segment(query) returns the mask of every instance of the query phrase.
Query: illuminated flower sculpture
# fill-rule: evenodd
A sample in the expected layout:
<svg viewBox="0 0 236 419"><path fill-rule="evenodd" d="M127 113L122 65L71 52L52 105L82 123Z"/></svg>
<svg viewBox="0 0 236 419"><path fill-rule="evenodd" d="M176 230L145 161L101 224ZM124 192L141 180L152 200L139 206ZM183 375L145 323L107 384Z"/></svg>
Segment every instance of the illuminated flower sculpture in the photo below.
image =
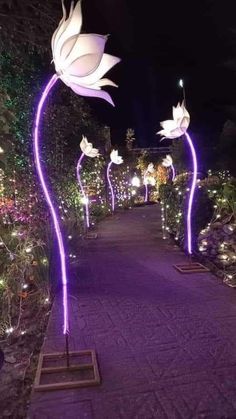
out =
<svg viewBox="0 0 236 419"><path fill-rule="evenodd" d="M151 175L155 171L153 163L150 163L147 168L144 174L144 180L143 180L145 187L145 200L143 201L147 202L148 200L148 174L151 173Z"/></svg>
<svg viewBox="0 0 236 419"><path fill-rule="evenodd" d="M184 105L184 101L182 104L177 103L177 107L173 107L172 109L173 119L171 120L167 120L160 123L160 124L163 129L158 132L157 134L162 135L164 139L165 138L174 139L179 137L186 133L187 130L190 122L190 116Z"/></svg>
<svg viewBox="0 0 236 419"><path fill-rule="evenodd" d="M84 188L81 180L80 171L81 167L81 163L85 155L88 157L94 158L98 156L99 154L98 149L94 148L93 147L92 143L89 143L86 137L85 138L83 135L81 143L80 141L80 146L82 153L78 161L76 169L77 177L77 178L83 198L83 200L82 200L85 210L86 227L88 228L90 227L89 212L89 200L84 190Z"/></svg>
<svg viewBox="0 0 236 419"><path fill-rule="evenodd" d="M190 121L190 116L183 103L177 105L177 108L173 107L173 120L169 120L161 122L162 130L157 133L167 138L173 139L185 135L186 139L191 151L193 166L193 174L192 181L189 198L187 214L187 241L188 251L189 255L192 255L192 222L191 218L192 212L193 199L196 186L197 176L197 158L194 146L192 141L187 131Z"/></svg>
<svg viewBox="0 0 236 419"><path fill-rule="evenodd" d="M40 150L40 123L44 105L48 95L59 78L76 93L83 96L92 96L104 99L113 105L112 99L109 94L100 88L107 85L115 86L115 84L102 76L121 60L118 58L105 54L104 49L108 37L94 34L80 34L82 24L81 1L77 2L76 7L72 1L69 16L66 16L66 9L62 0L63 16L57 28L52 37L51 46L56 73L50 79L43 91L39 101L36 113L33 138L34 151L34 155L36 167L45 198L49 207L52 218L58 244L59 250L61 269L61 278L63 287L63 303L64 311L63 332L66 336L67 342L69 329L67 287L68 280L67 276L66 259L64 244L60 226L58 210L54 204L43 168L43 161Z"/></svg>
<svg viewBox="0 0 236 419"><path fill-rule="evenodd" d="M123 163L123 159L122 157L118 155L118 150L112 150L111 154L110 152L110 157L111 161L109 163L107 167L107 178L111 194L112 203L111 201L112 212L114 212L115 206L115 199L114 192L110 177L110 172L111 166L113 163L118 165Z"/></svg>
<svg viewBox="0 0 236 419"><path fill-rule="evenodd" d="M173 164L173 160L171 156L169 155L165 155L167 156L163 159L162 164L164 167L168 168L170 167L172 171L172 182L174 181L175 177L175 169Z"/></svg>

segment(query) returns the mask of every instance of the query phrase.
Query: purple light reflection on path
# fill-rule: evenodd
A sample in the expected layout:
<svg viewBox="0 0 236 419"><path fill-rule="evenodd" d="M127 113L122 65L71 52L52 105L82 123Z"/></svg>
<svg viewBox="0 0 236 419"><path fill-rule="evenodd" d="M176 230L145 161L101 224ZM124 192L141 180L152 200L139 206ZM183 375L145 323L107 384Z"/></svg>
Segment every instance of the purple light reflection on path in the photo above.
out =
<svg viewBox="0 0 236 419"><path fill-rule="evenodd" d="M58 244L59 250L61 269L61 277L63 292L63 334L68 334L69 330L68 309L67 281L66 260L65 252L62 234L59 221L59 216L55 207L52 201L47 183L47 178L43 171L42 161L40 155L40 124L43 111L43 107L47 98L47 97L55 83L59 80L57 75L53 75L44 89L41 95L37 108L35 119L34 131L33 136L33 146L34 156L36 168L43 191L46 200L51 214Z"/></svg>
<svg viewBox="0 0 236 419"><path fill-rule="evenodd" d="M191 152L193 165L193 176L192 181L189 198L187 216L187 234L188 252L191 256L192 252L192 219L191 221L192 215L192 209L194 194L196 186L197 180L197 169L198 171L197 164L197 158L194 146L192 141L188 133L186 131L185 135Z"/></svg>
<svg viewBox="0 0 236 419"><path fill-rule="evenodd" d="M80 174L81 164L82 161L85 155L82 153L78 161L76 169L78 184L79 182L80 189L84 199L84 204L86 216L86 225L88 229L90 227L89 212L89 207L88 198L86 194L85 193L82 183Z"/></svg>
<svg viewBox="0 0 236 419"><path fill-rule="evenodd" d="M109 176L111 165L112 165L112 161L110 161L107 167L107 177L108 181L111 194L112 200L112 212L114 212L115 206L115 200L113 188L110 178L110 174Z"/></svg>
<svg viewBox="0 0 236 419"><path fill-rule="evenodd" d="M174 166L175 165L171 164L172 174L172 183L174 180L176 175Z"/></svg>

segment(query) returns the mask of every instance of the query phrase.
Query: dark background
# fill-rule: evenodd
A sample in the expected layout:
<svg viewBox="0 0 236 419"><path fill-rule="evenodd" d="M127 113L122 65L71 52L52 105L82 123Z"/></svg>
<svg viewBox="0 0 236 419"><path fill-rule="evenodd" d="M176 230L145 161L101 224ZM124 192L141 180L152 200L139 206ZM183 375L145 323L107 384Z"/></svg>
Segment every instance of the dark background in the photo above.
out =
<svg viewBox="0 0 236 419"><path fill-rule="evenodd" d="M106 52L122 57L122 62L110 71L109 77L119 84L119 89L109 89L117 107L112 108L104 102L88 98L89 103L96 111L102 121L111 126L112 142L118 145L124 141L126 128L131 127L135 129L136 139L136 146L148 147L159 145L159 138L154 134L159 128L159 121L171 118L171 107L181 100L182 91L178 86L178 78L183 78L185 82L187 107L191 115L191 129L199 138L210 146L216 143L224 123L228 119L235 119L236 105L235 77L236 73L235 56L235 26L236 6L234 1L211 0L191 1L148 1L144 2L131 0L83 0L82 4L84 21L83 30L87 32L107 33L111 34L107 44Z"/></svg>

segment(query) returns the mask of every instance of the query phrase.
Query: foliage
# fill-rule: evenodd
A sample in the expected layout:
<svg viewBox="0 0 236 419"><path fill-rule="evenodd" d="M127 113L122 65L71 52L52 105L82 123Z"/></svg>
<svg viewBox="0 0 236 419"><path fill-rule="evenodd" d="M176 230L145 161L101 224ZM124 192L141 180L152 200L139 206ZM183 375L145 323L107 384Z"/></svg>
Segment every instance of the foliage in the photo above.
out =
<svg viewBox="0 0 236 419"><path fill-rule="evenodd" d="M37 50L42 54L47 53L50 46L49 41L53 31L56 27L61 15L61 7L60 2L53 0L48 1L36 0L24 0L24 3L20 0L1 0L0 7L0 14L1 36L0 49L6 49L15 52L20 48L22 50L33 51Z"/></svg>
<svg viewBox="0 0 236 419"><path fill-rule="evenodd" d="M187 161L186 148L184 142L185 141L181 138L173 140L170 146L170 153L172 157L177 172L181 173L185 171L187 167Z"/></svg>
<svg viewBox="0 0 236 419"><path fill-rule="evenodd" d="M236 258L235 254L236 248L236 183L235 178L230 177L228 172L221 172L213 173L209 171L208 175L205 179L199 180L193 206L192 227L194 242L194 250L213 262L217 269L222 271L223 279L231 286L236 286ZM162 220L163 236L165 239L169 233L182 247L186 248L185 237L184 237L187 203L189 192L189 173L184 173L176 177L174 184L161 185L159 189L162 211Z"/></svg>
<svg viewBox="0 0 236 419"><path fill-rule="evenodd" d="M184 173L184 174L177 176L173 184L170 183L161 185L159 189L159 193L162 206L163 218L163 224L164 236L169 233L183 248L186 248L185 236L184 232L186 228L185 224L190 187L189 186L191 178L188 173ZM213 208L213 202L209 196L206 188L203 187L199 181L193 204L192 220L193 246L194 250L197 250L197 238L200 232L211 219Z"/></svg>

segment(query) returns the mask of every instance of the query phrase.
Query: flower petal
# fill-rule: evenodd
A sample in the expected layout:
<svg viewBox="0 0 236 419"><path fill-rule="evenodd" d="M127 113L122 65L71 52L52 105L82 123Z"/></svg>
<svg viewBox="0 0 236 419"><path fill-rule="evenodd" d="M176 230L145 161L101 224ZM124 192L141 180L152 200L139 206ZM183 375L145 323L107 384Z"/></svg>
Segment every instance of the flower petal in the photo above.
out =
<svg viewBox="0 0 236 419"><path fill-rule="evenodd" d="M83 153L84 153L85 150L87 146L88 142L87 138L84 136L82 136L82 139L80 143L80 147Z"/></svg>
<svg viewBox="0 0 236 419"><path fill-rule="evenodd" d="M173 115L173 119L174 121L178 121L179 118L180 120L183 116L183 110L181 106L180 105L179 103L177 106L178 107L174 107L173 105L172 111Z"/></svg>
<svg viewBox="0 0 236 419"><path fill-rule="evenodd" d="M66 70L69 74L70 78L74 76L77 77L83 78L92 72L97 68L99 64L101 59L99 54L88 54L80 57L71 64ZM80 83L83 84L85 83Z"/></svg>
<svg viewBox="0 0 236 419"><path fill-rule="evenodd" d="M104 53L102 57L101 61L97 69L89 75L88 75L84 77L77 77L71 76L71 81L76 84L83 85L91 85L95 83L101 79L107 71L108 72L116 63L120 62L120 58ZM71 74L69 67L67 71Z"/></svg>
<svg viewBox="0 0 236 419"><path fill-rule="evenodd" d="M97 82L93 84L93 88L95 88L95 86L98 86L99 88L104 86L108 86L109 85L114 87L118 87L118 85L112 81L106 78L104 78L102 79Z"/></svg>
<svg viewBox="0 0 236 419"><path fill-rule="evenodd" d="M90 69L86 72L89 73L95 69L101 61L107 39L107 36L100 35L96 34L83 34L78 36L69 55L65 61L65 68L68 67L81 57L92 54L97 56L96 64ZM63 51L64 45L61 51L61 56L63 56ZM67 70L72 74L74 74L69 71L71 70Z"/></svg>
<svg viewBox="0 0 236 419"><path fill-rule="evenodd" d="M60 31L60 36L57 36L57 40L55 40L54 45L54 49L53 53L55 61L59 60L60 62L61 49L64 43L68 39L74 36L75 35L79 35L81 29L82 23L81 1L78 1L74 9L71 8L70 14L68 19L64 22L63 28L64 29Z"/></svg>
<svg viewBox="0 0 236 419"><path fill-rule="evenodd" d="M89 154L88 156L92 158L94 158L98 156L99 152L99 150L95 148L92 148L92 149Z"/></svg>
<svg viewBox="0 0 236 419"><path fill-rule="evenodd" d="M71 52L75 44L78 37L78 35L74 35L66 40L63 45L61 49L60 56L60 62L64 63L63 64L63 68L65 68L65 64L64 66L65 60Z"/></svg>
<svg viewBox="0 0 236 419"><path fill-rule="evenodd" d="M177 126L175 121L171 120L168 120L160 122L161 127L166 131L170 131L176 128Z"/></svg>
<svg viewBox="0 0 236 419"><path fill-rule="evenodd" d="M69 83L71 84L69 85L74 92L82 96L93 97L101 98L105 100L111 104L113 106L115 106L110 95L106 92L102 90L99 91L99 90L92 89L80 86L73 83Z"/></svg>

